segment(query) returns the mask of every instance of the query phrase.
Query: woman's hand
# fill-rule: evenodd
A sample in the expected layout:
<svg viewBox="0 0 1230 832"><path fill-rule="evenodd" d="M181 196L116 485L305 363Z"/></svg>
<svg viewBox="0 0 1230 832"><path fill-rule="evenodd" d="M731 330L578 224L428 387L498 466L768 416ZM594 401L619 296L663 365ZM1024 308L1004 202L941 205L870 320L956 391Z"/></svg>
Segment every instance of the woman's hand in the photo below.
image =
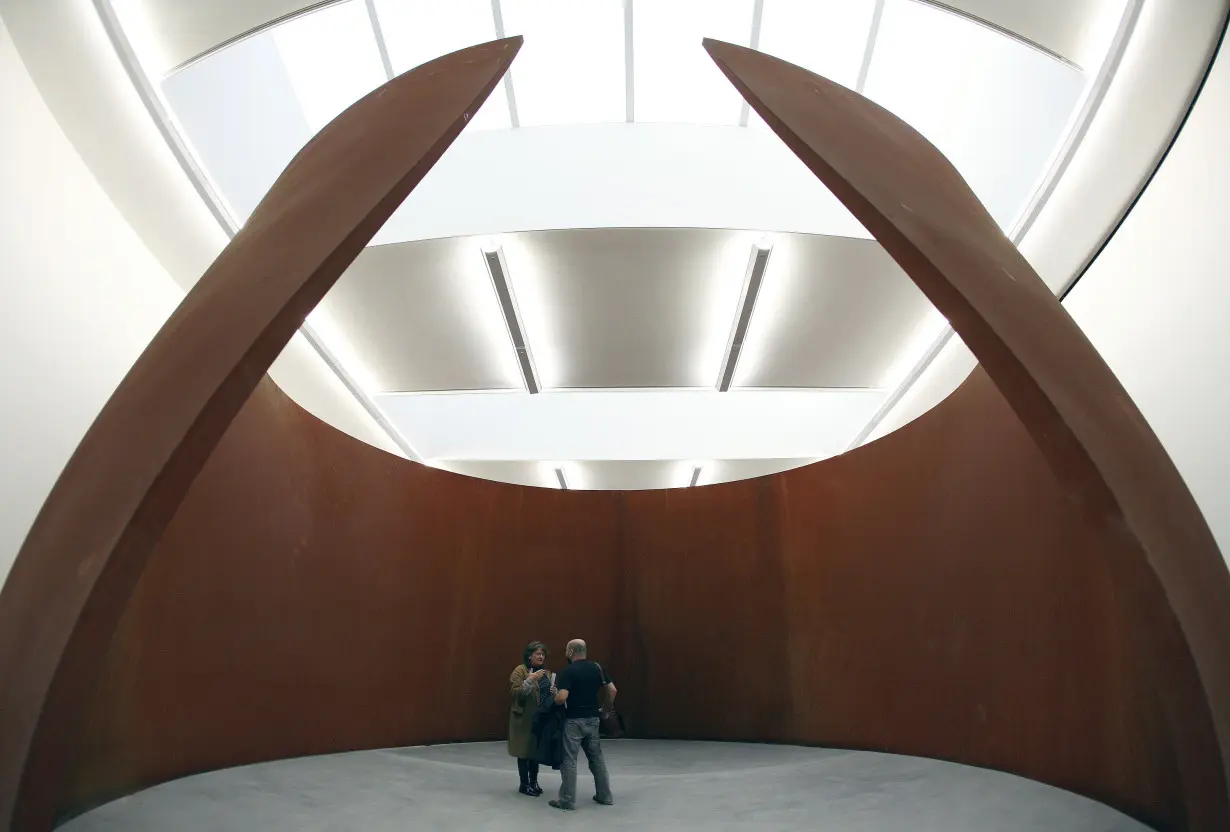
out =
<svg viewBox="0 0 1230 832"><path fill-rule="evenodd" d="M536 681L541 678L548 672L544 669L540 669L531 673L528 678L532 680Z"/></svg>
<svg viewBox="0 0 1230 832"><path fill-rule="evenodd" d="M550 696L553 697L558 694L558 690L555 685L551 685L549 691Z"/></svg>

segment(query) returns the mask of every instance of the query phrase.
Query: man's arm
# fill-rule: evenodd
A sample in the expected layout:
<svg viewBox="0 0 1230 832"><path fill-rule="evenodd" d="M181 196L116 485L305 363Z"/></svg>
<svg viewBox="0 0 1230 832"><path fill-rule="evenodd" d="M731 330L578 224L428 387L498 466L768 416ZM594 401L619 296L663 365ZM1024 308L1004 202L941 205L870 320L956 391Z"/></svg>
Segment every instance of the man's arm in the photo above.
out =
<svg viewBox="0 0 1230 832"><path fill-rule="evenodd" d="M571 682L571 674L566 669L558 675L556 680L557 692L554 698L556 704L562 705L567 701Z"/></svg>
<svg viewBox="0 0 1230 832"><path fill-rule="evenodd" d="M617 693L617 689L613 682L608 681L605 687L607 695L607 703L608 707L613 706Z"/></svg>

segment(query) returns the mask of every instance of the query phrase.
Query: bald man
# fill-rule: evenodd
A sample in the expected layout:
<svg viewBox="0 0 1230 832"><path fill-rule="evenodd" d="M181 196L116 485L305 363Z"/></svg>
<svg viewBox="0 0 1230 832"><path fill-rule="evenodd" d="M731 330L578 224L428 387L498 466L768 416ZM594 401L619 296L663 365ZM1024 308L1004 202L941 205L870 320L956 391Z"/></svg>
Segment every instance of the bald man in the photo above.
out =
<svg viewBox="0 0 1230 832"><path fill-rule="evenodd" d="M584 749L595 782L596 792L593 799L601 805L611 805L613 800L608 773L602 752L599 735L599 694L605 689L608 699L608 705L613 704L617 691L600 666L588 660L586 643L578 638L568 642L566 654L571 664L557 676L555 701L566 707L561 784L558 799L550 801L550 806L563 810L575 809L577 762L579 750Z"/></svg>

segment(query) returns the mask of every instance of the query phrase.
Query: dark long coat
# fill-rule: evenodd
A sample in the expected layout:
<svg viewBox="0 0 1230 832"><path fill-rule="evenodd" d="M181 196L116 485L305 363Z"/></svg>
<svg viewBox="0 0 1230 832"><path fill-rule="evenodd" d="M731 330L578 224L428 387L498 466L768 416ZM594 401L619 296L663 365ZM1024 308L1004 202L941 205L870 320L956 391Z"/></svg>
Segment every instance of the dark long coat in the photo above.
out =
<svg viewBox="0 0 1230 832"><path fill-rule="evenodd" d="M538 685L532 685L528 693L522 692L522 687L530 672L526 665L522 664L516 667L509 677L509 686L511 701L510 709L508 751L511 756L522 759L531 759L535 757L537 741L532 732L533 716L540 703Z"/></svg>

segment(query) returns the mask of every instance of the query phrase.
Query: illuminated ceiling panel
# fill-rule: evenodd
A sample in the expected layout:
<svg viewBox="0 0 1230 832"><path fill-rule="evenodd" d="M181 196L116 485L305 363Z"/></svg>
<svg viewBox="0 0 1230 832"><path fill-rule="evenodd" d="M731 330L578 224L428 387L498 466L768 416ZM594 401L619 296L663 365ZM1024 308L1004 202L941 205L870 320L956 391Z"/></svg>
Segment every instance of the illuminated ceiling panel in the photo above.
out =
<svg viewBox="0 0 1230 832"><path fill-rule="evenodd" d="M851 88L855 86L864 55L877 0L765 0L758 49Z"/></svg>
<svg viewBox="0 0 1230 832"><path fill-rule="evenodd" d="M750 44L753 9L753 0L655 0L634 4L634 29L635 120L639 122L667 122L724 125L737 125L743 100L702 48L702 39L708 37L745 46Z"/></svg>
<svg viewBox="0 0 1230 832"><path fill-rule="evenodd" d="M896 361L903 337L934 308L877 241L822 235L777 235L734 379L737 387L788 388L855 388L880 386Z"/></svg>
<svg viewBox="0 0 1230 832"><path fill-rule="evenodd" d="M624 18L622 0L501 0L506 34L524 36L525 43L511 70L520 126L624 121L625 115Z"/></svg>
<svg viewBox="0 0 1230 832"><path fill-rule="evenodd" d="M374 34L362 0L350 0L295 19L271 30L274 39L305 117L314 134L351 104L387 80L381 62Z"/></svg>
<svg viewBox="0 0 1230 832"><path fill-rule="evenodd" d="M491 0L375 0L375 5L394 72L399 74L441 56L474 45L497 39ZM502 87L497 87L467 127L467 131L507 128L511 127L511 117L506 96Z"/></svg>
<svg viewBox="0 0 1230 832"><path fill-rule="evenodd" d="M718 374L746 269L753 233L696 229L588 229L504 235L503 243L511 280L544 389L568 388L712 387Z"/></svg>
<svg viewBox="0 0 1230 832"><path fill-rule="evenodd" d="M223 199L236 223L242 224L300 148L308 141L312 134L272 32L263 32L218 52L165 79L161 89L170 110L205 173Z"/></svg>
<svg viewBox="0 0 1230 832"><path fill-rule="evenodd" d="M887 0L864 93L915 127L949 158L1005 230L1009 230L1027 203L1066 132L1084 90L1085 78L1078 69L973 21L909 0Z"/></svg>

